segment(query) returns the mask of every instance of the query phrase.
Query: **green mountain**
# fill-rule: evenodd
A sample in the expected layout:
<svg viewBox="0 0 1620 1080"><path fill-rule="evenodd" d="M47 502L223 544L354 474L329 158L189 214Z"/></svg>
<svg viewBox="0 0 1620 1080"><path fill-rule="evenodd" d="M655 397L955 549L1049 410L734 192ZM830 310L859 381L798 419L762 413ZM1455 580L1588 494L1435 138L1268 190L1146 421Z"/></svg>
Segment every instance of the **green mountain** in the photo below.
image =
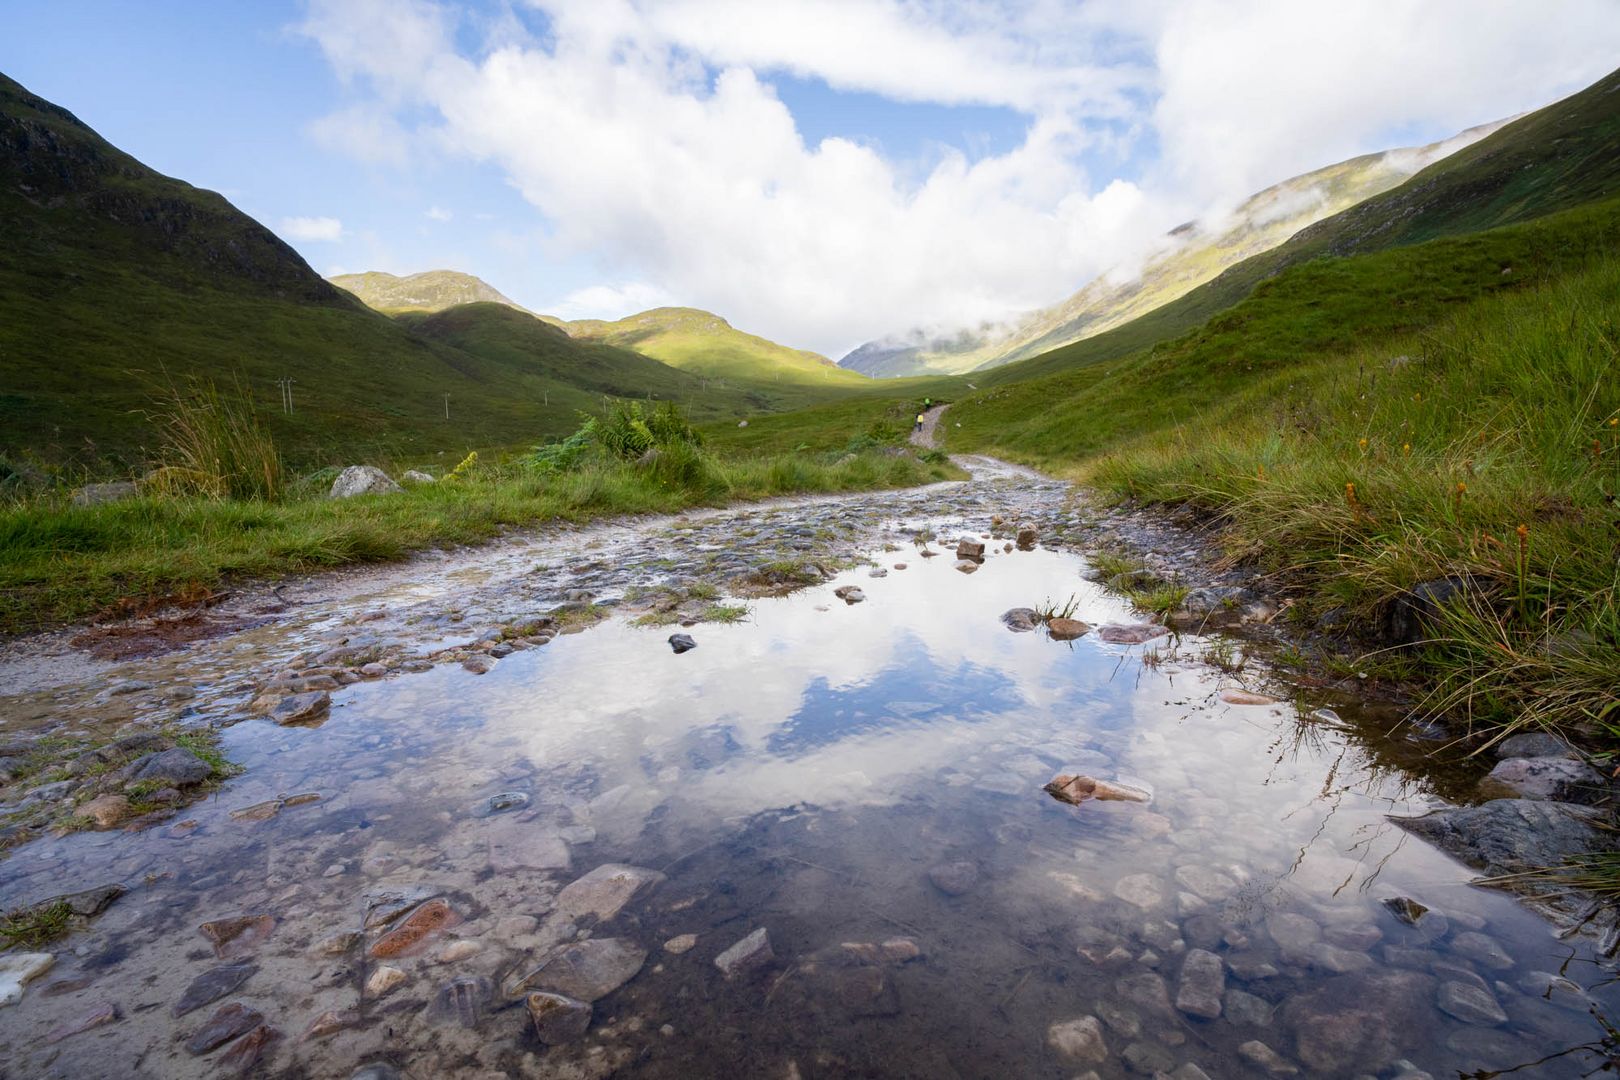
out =
<svg viewBox="0 0 1620 1080"><path fill-rule="evenodd" d="M1292 267L1325 257L1364 254L1531 220L1620 195L1620 74L1619 70L1569 98L1509 122L1490 135L1420 171L1400 185L1304 229L1279 246L1245 260L1183 296L1121 326L1046 353L985 372L976 382L997 384L1123 357L1194 330L1216 315L1234 307L1265 282Z"/></svg>
<svg viewBox="0 0 1620 1080"><path fill-rule="evenodd" d="M438 312L457 305L484 302L499 304L522 311L526 310L474 275L447 270L432 270L401 277L378 271L331 276L328 281L351 293L371 308L389 314L409 311Z"/></svg>
<svg viewBox="0 0 1620 1080"><path fill-rule="evenodd" d="M1165 249L1148 259L1139 271L1104 274L1057 305L1009 321L940 335L918 331L863 345L840 360L841 365L878 377L926 374L959 374L1013 362L1095 335L1124 324L1182 296L1240 262L1282 244L1301 229L1400 184L1425 167L1501 128L1501 122L1475 127L1439 143L1360 156L1286 180L1253 195L1226 217L1210 223L1192 222L1178 228L1165 238Z"/></svg>
<svg viewBox="0 0 1620 1080"><path fill-rule="evenodd" d="M107 143L73 115L0 75L0 328L0 455L133 467L148 457L156 429L146 414L166 385L196 375L248 391L283 449L295 462L352 460L369 454L459 453L470 447L527 442L574 429L577 409L597 403L601 394L682 394L709 415L762 408L753 398L706 394L701 382L623 350L574 342L532 317L481 303L447 323L418 325L379 314L321 278L289 246L220 196L159 174ZM532 354L514 345L513 315L532 339ZM283 412L278 380L292 379L293 412Z"/></svg>

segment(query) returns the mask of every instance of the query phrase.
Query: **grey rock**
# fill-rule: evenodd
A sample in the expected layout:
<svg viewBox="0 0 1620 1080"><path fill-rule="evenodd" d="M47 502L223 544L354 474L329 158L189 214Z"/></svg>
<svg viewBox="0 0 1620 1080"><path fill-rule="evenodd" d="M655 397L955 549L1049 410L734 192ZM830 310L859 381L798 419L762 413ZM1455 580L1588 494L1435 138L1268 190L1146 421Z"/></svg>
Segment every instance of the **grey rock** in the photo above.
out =
<svg viewBox="0 0 1620 1080"><path fill-rule="evenodd" d="M612 919L639 893L664 881L666 876L657 871L625 864L609 863L597 867L564 888L557 896L557 910L575 920L590 914L604 922Z"/></svg>
<svg viewBox="0 0 1620 1080"><path fill-rule="evenodd" d="M1121 998L1137 1006L1162 1015L1172 1015L1172 1008L1166 985L1162 977L1152 972L1143 972L1120 977L1115 984L1116 991Z"/></svg>
<svg viewBox="0 0 1620 1080"><path fill-rule="evenodd" d="M177 747L147 755L132 763L126 776L130 782L155 781L178 787L199 783L209 778L213 772L213 767L191 751Z"/></svg>
<svg viewBox="0 0 1620 1080"><path fill-rule="evenodd" d="M1122 1052L1121 1057L1130 1071L1141 1075L1152 1076L1168 1071L1174 1064L1175 1059L1168 1050L1158 1044L1139 1041L1131 1044Z"/></svg>
<svg viewBox="0 0 1620 1080"><path fill-rule="evenodd" d="M457 1025L467 1029L475 1029L482 1021L490 1006L492 998L492 985L489 979L478 977L460 977L450 981L439 989L427 1008L425 1016L429 1023L442 1026Z"/></svg>
<svg viewBox="0 0 1620 1080"><path fill-rule="evenodd" d="M318 722L324 720L330 708L330 694L326 691L312 691L304 693L294 694L283 698L271 709L270 718L276 723L283 726Z"/></svg>
<svg viewBox="0 0 1620 1080"><path fill-rule="evenodd" d="M834 595L838 598L844 600L846 604L853 605L862 602L866 599L864 593L859 587L851 585L840 587L834 590Z"/></svg>
<svg viewBox="0 0 1620 1080"><path fill-rule="evenodd" d="M1169 1074L1171 1080L1211 1080L1210 1076L1195 1063L1189 1062L1183 1064Z"/></svg>
<svg viewBox="0 0 1620 1080"><path fill-rule="evenodd" d="M1447 981L1440 984L1436 1000L1439 1008L1448 1014L1467 1023L1485 1026L1493 1026L1506 1023L1508 1018L1493 994L1485 987L1462 981Z"/></svg>
<svg viewBox="0 0 1620 1080"><path fill-rule="evenodd" d="M625 938L592 938L557 947L533 970L513 981L507 988L507 997L525 996L532 990L548 991L589 1003L611 994L639 973L645 962L646 951Z"/></svg>
<svg viewBox="0 0 1620 1080"><path fill-rule="evenodd" d="M1234 987L1227 990L1224 1002L1224 1013L1229 1023L1253 1026L1269 1026L1272 1022L1275 1010L1273 1006L1264 999Z"/></svg>
<svg viewBox="0 0 1620 1080"><path fill-rule="evenodd" d="M205 1055L226 1042L256 1028L264 1019L261 1013L238 1002L230 1002L217 1009L201 1028L197 1030L184 1046L191 1055Z"/></svg>
<svg viewBox="0 0 1620 1080"><path fill-rule="evenodd" d="M675 653L680 654L697 647L696 641L689 634L675 633L668 638L668 642Z"/></svg>
<svg viewBox="0 0 1620 1080"><path fill-rule="evenodd" d="M476 812L478 816L482 817L524 808L530 804L530 796L523 792L512 791L499 793L492 796L480 803Z"/></svg>
<svg viewBox="0 0 1620 1080"><path fill-rule="evenodd" d="M714 959L715 966L721 970L728 979L768 965L775 959L766 928L762 927L755 930L725 950Z"/></svg>
<svg viewBox="0 0 1620 1080"><path fill-rule="evenodd" d="M968 861L958 861L938 865L928 870L928 878L933 885L948 896L960 896L971 890L979 882L980 874L976 864Z"/></svg>
<svg viewBox="0 0 1620 1080"><path fill-rule="evenodd" d="M1274 913L1266 919L1267 931L1284 955L1297 960L1305 957L1321 937L1321 930L1316 922L1305 916L1293 913Z"/></svg>
<svg viewBox="0 0 1620 1080"><path fill-rule="evenodd" d="M539 992L529 994L526 999L526 1006L539 1039L548 1045L558 1045L575 1041L583 1037L590 1026L593 1010L591 1005L560 994Z"/></svg>
<svg viewBox="0 0 1620 1080"><path fill-rule="evenodd" d="M1000 617L1002 623L1012 632L1021 633L1033 631L1038 624L1038 614L1032 608L1011 608Z"/></svg>
<svg viewBox="0 0 1620 1080"><path fill-rule="evenodd" d="M366 465L347 466L335 480L329 494L329 498L347 498L361 495L395 493L402 492L403 488L392 480L378 467Z"/></svg>
<svg viewBox="0 0 1620 1080"><path fill-rule="evenodd" d="M1418 1044L1432 1028L1435 977L1418 972L1386 969L1328 977L1306 993L1291 997L1282 1008L1282 1018L1293 1031L1297 1055L1309 1075L1338 1075L1359 1070L1378 1071L1404 1047Z"/></svg>
<svg viewBox="0 0 1620 1080"><path fill-rule="evenodd" d="M1099 639L1110 644L1141 644L1169 634L1168 628L1154 624L1135 624L1133 625L1107 625L1099 628L1096 632Z"/></svg>
<svg viewBox="0 0 1620 1080"><path fill-rule="evenodd" d="M1425 640L1438 621L1443 609L1457 602L1471 587L1466 578L1450 577L1416 584L1388 608L1383 621L1382 631L1384 638L1393 644L1410 644Z"/></svg>
<svg viewBox="0 0 1620 1080"><path fill-rule="evenodd" d="M1498 759L1554 757L1574 758L1578 756L1568 743L1554 735L1543 732L1528 732L1506 737L1492 748Z"/></svg>
<svg viewBox="0 0 1620 1080"><path fill-rule="evenodd" d="M1494 940L1485 934L1471 931L1457 934L1451 941L1453 951L1472 960L1491 970L1506 970L1514 967L1514 961Z"/></svg>
<svg viewBox="0 0 1620 1080"><path fill-rule="evenodd" d="M1271 1076L1289 1076L1298 1075L1300 1070L1283 1058L1266 1043L1256 1040L1252 1040L1240 1045L1238 1049L1239 1055Z"/></svg>
<svg viewBox="0 0 1620 1080"><path fill-rule="evenodd" d="M181 998L172 1008L172 1015L178 1017L219 999L232 992L258 970L258 965L244 961L215 967L196 977L182 994Z"/></svg>
<svg viewBox="0 0 1620 1080"><path fill-rule="evenodd" d="M1048 1030L1047 1041L1049 1046L1065 1060L1078 1064L1100 1064L1107 1060L1108 1051L1101 1025L1095 1016L1083 1016L1072 1020L1052 1024Z"/></svg>
<svg viewBox="0 0 1620 1080"><path fill-rule="evenodd" d="M1599 849L1603 842L1593 823L1595 812L1585 807L1555 802L1514 799L1494 800L1477 806L1444 808L1417 817L1389 817L1396 825L1426 840L1487 876L1502 876L1562 863L1573 856Z"/></svg>
<svg viewBox="0 0 1620 1080"><path fill-rule="evenodd" d="M1201 949L1191 949L1187 953L1182 965L1180 982L1175 1003L1179 1011L1206 1019L1215 1019L1222 1014L1222 998L1225 988L1224 964L1214 953Z"/></svg>
<svg viewBox="0 0 1620 1080"><path fill-rule="evenodd" d="M1611 792L1602 775L1584 762L1565 757L1519 757L1501 760L1479 784L1480 794L1493 798L1516 798L1590 804L1607 799Z"/></svg>
<svg viewBox="0 0 1620 1080"><path fill-rule="evenodd" d="M430 484L436 482L435 478L431 475L425 472L414 469L403 472L400 478L402 481L414 484Z"/></svg>
<svg viewBox="0 0 1620 1080"><path fill-rule="evenodd" d="M122 884L110 883L89 889L53 897L40 903L37 907L50 907L60 903L67 903L74 914L83 917L92 917L99 914L128 890Z"/></svg>
<svg viewBox="0 0 1620 1080"><path fill-rule="evenodd" d="M972 560L963 559L958 561L953 565L956 570L965 574L971 574L977 571L979 567L979 562Z"/></svg>
<svg viewBox="0 0 1620 1080"><path fill-rule="evenodd" d="M136 484L132 481L116 481L112 482L86 484L77 490L72 497L72 505L84 507L126 500L137 497L139 492Z"/></svg>
<svg viewBox="0 0 1620 1080"><path fill-rule="evenodd" d="M378 1062L362 1065L351 1074L349 1080L401 1080L401 1074L391 1065L385 1062Z"/></svg>
<svg viewBox="0 0 1620 1080"><path fill-rule="evenodd" d="M1306 955L1310 964L1314 967L1338 974L1364 970L1372 966L1372 960L1365 952L1346 949L1323 941L1314 944L1308 949Z"/></svg>
<svg viewBox="0 0 1620 1080"><path fill-rule="evenodd" d="M1234 608L1254 598L1252 591L1242 586L1229 585L1227 586L1211 586L1193 589L1183 598L1182 608L1193 615L1206 615L1212 612Z"/></svg>

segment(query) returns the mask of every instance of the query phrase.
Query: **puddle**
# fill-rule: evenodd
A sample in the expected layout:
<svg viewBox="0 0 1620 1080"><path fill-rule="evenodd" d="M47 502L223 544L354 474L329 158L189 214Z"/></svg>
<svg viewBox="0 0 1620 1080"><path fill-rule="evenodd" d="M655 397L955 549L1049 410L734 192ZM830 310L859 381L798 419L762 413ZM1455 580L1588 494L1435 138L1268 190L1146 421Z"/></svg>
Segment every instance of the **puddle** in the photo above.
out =
<svg viewBox="0 0 1620 1080"><path fill-rule="evenodd" d="M1585 942L1557 940L1548 924L1504 895L1468 886L1468 871L1385 822L1385 814L1423 811L1449 782L1408 777L1406 745L1362 746L1354 701L1235 706L1218 697L1239 680L1198 662L1203 638L1127 646L1009 632L998 619L1007 608L1077 600L1076 617L1094 625L1138 620L1083 577L1080 558L1056 551L992 552L971 577L911 549L871 553L887 576L858 569L789 597L750 600L746 622L689 628L698 648L676 656L659 630L616 619L505 659L482 677L453 666L338 690L324 725L290 730L251 720L223 731L224 750L246 773L169 824L140 833L91 833L29 843L0 865L0 907L116 880L131 890L63 946L54 967L0 1014L1 1073L22 1076L204 1076L229 1052L269 1076L345 1076L364 1063L387 1060L408 1076L951 1077L1167 1074L1176 1077L1455 1075L1530 1063L1602 1036L1587 1007L1614 999ZM601 943L579 954L635 973L599 998L585 1036L547 1048L514 986L564 941ZM446 899L426 939L388 958L371 956L384 925L345 946L340 934L363 930L369 896ZM281 1037L195 1055L185 1045L227 1001L255 1010ZM605 863L658 871L615 912L559 890ZM1152 802L1060 803L1041 790L1058 773L1082 773L1150 790ZM235 988L179 1018L172 1011L201 975L214 974ZM1513 1075L1580 1077L1600 1059L1575 1052ZM263 914L247 933L217 950L200 924ZM47 1036L112 1005L120 1018L50 1043ZM1408 926L1383 901L1408 896L1437 913ZM1324 704L1347 717L1331 727L1300 715ZM832 590L853 583L867 600L845 605Z"/></svg>

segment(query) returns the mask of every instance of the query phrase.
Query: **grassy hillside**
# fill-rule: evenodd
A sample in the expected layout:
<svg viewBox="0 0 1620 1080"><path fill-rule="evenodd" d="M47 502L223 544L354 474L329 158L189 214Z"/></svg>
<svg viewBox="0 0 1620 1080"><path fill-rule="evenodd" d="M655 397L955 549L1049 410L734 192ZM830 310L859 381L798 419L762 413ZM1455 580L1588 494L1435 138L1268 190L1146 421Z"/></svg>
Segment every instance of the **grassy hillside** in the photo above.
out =
<svg viewBox="0 0 1620 1080"><path fill-rule="evenodd" d="M1187 332L1241 301L1260 283L1290 268L1320 257L1374 252L1431 239L1526 221L1620 194L1620 74L1619 70L1580 93L1507 124L1493 134L1419 172L1407 182L1311 226L1278 247L1244 261L1186 295L1120 327L1035 357L975 375L976 382L1006 383L1124 357Z"/></svg>
<svg viewBox="0 0 1620 1080"><path fill-rule="evenodd" d="M448 270L433 270L401 277L378 271L332 276L330 282L355 296L369 307L385 313L411 311L434 312L458 305L485 302L499 304L522 311L522 307L482 280L472 275Z"/></svg>
<svg viewBox="0 0 1620 1080"><path fill-rule="evenodd" d="M1251 196L1222 221L1187 223L1165 238L1164 250L1148 259L1141 269L1118 278L1104 274L1062 302L1009 324L962 331L938 340L916 334L911 341L869 343L842 359L841 364L878 377L932 372L959 373L994 367L1040 354L1127 323L1180 297L1241 261L1280 245L1303 228L1398 185L1419 170L1500 128L1499 123L1480 126L1435 144L1364 155L1288 179Z"/></svg>

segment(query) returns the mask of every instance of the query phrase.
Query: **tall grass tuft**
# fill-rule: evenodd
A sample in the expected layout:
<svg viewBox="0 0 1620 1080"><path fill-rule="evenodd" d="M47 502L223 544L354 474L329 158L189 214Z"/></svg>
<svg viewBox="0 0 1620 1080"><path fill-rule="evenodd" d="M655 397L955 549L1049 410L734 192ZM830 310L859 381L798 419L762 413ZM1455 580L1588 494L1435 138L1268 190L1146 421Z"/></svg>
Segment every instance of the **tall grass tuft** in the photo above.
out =
<svg viewBox="0 0 1620 1080"><path fill-rule="evenodd" d="M151 417L158 427L161 439L160 464L142 482L148 493L162 497L202 496L215 499L274 500L282 494L284 482L283 465L271 435L254 413L251 397L239 382L228 396L208 380L193 378L177 383L171 380Z"/></svg>

